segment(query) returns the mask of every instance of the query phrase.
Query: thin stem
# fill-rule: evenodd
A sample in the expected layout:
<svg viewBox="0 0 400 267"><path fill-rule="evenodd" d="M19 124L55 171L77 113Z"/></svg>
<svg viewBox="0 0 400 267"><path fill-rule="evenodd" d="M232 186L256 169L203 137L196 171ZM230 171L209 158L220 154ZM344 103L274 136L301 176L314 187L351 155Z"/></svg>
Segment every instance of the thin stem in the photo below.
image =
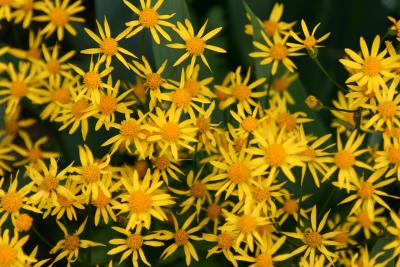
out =
<svg viewBox="0 0 400 267"><path fill-rule="evenodd" d="M330 205L331 200L334 198L337 188L335 186L334 188L330 190L328 197L323 201L325 201L323 206L321 210L320 208L320 213L318 217L318 221L320 221L322 217L326 212L327 209Z"/></svg>
<svg viewBox="0 0 400 267"><path fill-rule="evenodd" d="M198 146L199 142L196 142L194 156L194 174L195 176L197 172L197 168L198 154ZM198 140L198 135L196 135L196 139Z"/></svg>
<svg viewBox="0 0 400 267"><path fill-rule="evenodd" d="M312 57L313 60L324 74L337 88L346 93L348 91L336 81L332 78L332 77L322 65L317 57Z"/></svg>
<svg viewBox="0 0 400 267"><path fill-rule="evenodd" d="M51 243L38 231L34 225L32 225L32 229L33 231L37 236L44 244L51 248L53 247Z"/></svg>

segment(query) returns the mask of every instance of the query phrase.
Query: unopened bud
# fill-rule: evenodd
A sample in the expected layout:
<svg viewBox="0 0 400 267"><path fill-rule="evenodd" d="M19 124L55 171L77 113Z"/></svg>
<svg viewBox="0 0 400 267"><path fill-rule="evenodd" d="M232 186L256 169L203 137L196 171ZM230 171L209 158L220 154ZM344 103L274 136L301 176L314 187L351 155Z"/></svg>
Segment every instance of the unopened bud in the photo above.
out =
<svg viewBox="0 0 400 267"><path fill-rule="evenodd" d="M311 109L318 110L322 109L323 105L321 101L316 97L312 95L309 95L305 100L305 104Z"/></svg>

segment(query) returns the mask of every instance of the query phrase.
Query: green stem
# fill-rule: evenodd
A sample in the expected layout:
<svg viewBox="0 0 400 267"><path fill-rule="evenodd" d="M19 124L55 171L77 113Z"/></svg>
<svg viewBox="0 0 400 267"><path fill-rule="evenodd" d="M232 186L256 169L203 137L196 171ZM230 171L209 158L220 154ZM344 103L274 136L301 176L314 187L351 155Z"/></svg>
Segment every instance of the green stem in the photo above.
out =
<svg viewBox="0 0 400 267"><path fill-rule="evenodd" d="M196 142L195 150L194 155L194 174L196 177L197 169L198 153L198 146L199 142ZM196 139L198 139L198 135L196 135Z"/></svg>
<svg viewBox="0 0 400 267"><path fill-rule="evenodd" d="M327 78L339 89L343 92L347 93L347 90L336 81L332 78L332 77L322 65L319 60L318 57L312 57L312 59L317 65Z"/></svg>
<svg viewBox="0 0 400 267"><path fill-rule="evenodd" d="M37 236L44 244L51 248L53 247L51 243L38 231L34 225L32 225L32 229L33 231Z"/></svg>
<svg viewBox="0 0 400 267"><path fill-rule="evenodd" d="M328 197L323 201L325 201L323 206L319 213L318 220L319 221L321 220L323 216L326 212L327 209L330 205L331 200L334 198L337 188L335 186L334 188L330 190Z"/></svg>

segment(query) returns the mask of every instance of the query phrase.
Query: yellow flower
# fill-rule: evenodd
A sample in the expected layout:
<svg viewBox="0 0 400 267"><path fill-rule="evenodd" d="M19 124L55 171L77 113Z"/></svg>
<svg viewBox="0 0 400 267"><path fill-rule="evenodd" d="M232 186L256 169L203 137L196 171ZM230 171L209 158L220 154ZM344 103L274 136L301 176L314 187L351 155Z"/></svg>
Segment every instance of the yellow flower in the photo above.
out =
<svg viewBox="0 0 400 267"><path fill-rule="evenodd" d="M41 58L41 51L43 35L40 32L36 33L29 29L28 48L29 49L25 50L16 48L10 48L9 51L10 54L21 59L26 59L32 61L40 60Z"/></svg>
<svg viewBox="0 0 400 267"><path fill-rule="evenodd" d="M368 90L367 93L373 91L378 92L379 88L384 85L387 79L395 78L397 74L393 73L393 69L400 67L400 63L398 61L400 56L391 56L385 57L387 53L387 48L380 52L379 53L380 43L380 38L378 34L374 39L370 52L364 38L360 37L361 55L349 49L345 49L346 54L351 58L347 59L340 59L340 62L346 67L352 70L352 74L346 81L346 83L352 83L356 82L360 86L367 85Z"/></svg>
<svg viewBox="0 0 400 267"><path fill-rule="evenodd" d="M168 206L174 204L175 202L171 196L160 189L164 182L155 179L152 173L148 170L143 180L139 180L139 176L137 171L134 170L133 177L122 177L121 180L127 192L123 192L117 197L121 199L121 203L114 206L116 210L119 209L121 214L129 213L129 219L126 228L131 229L143 226L147 229L150 228L152 217L154 217L162 221L166 220L167 216L163 210L163 206Z"/></svg>
<svg viewBox="0 0 400 267"><path fill-rule="evenodd" d="M30 237L27 235L21 238L20 239L18 233L14 228L14 233L12 238L10 238L9 229L2 229L0 236L0 256L1 260L0 261L2 266L25 266L26 264L30 265L37 261L34 257L25 254L23 247Z"/></svg>
<svg viewBox="0 0 400 267"><path fill-rule="evenodd" d="M280 200L278 199L282 206L281 208L277 210L277 212L275 216L278 220L278 225L283 225L289 217L292 217L302 228L304 225L304 221L303 219L309 220L309 216L308 215L309 209L305 209L302 207L300 207L300 200L301 199L292 197L290 193L285 190L283 190L283 194L281 199ZM306 201L307 199L311 197L311 195L303 195L302 197L302 201Z"/></svg>
<svg viewBox="0 0 400 267"><path fill-rule="evenodd" d="M292 73L292 74L288 71L286 71L281 75L279 77L275 76L272 82L271 87L270 94L271 98L279 97L285 99L287 103L288 103L292 105L296 104L294 99L289 91L291 84L297 80L298 78L298 73ZM268 89L268 85L266 85L266 89Z"/></svg>
<svg viewBox="0 0 400 267"><path fill-rule="evenodd" d="M206 198L207 206L207 207L202 208L205 210L207 217L203 220L211 221L213 224L213 232L215 235L218 231L219 224L224 220L224 219L222 215L222 210L229 207L231 209L234 205L234 203L228 200L225 200L221 201L221 195L219 195L212 199Z"/></svg>
<svg viewBox="0 0 400 267"><path fill-rule="evenodd" d="M383 262L378 262L378 258L382 256L383 256L384 252L379 252L375 254L372 258L370 257L368 247L364 246L366 247L361 247L359 253L357 253L352 257L351 262L352 266L356 266L377 267L383 267L388 266L390 260L391 262L392 258L387 259Z"/></svg>
<svg viewBox="0 0 400 267"><path fill-rule="evenodd" d="M313 29L311 33L311 35L306 24L304 20L301 20L301 25L303 32L304 36L304 40L303 40L294 32L292 31L290 32L291 36L299 43L288 43L288 46L293 47L300 48L304 48L308 50L315 51L313 50L322 46L317 44L327 39L330 35L330 33L326 33L321 37L317 39L315 36L316 31L320 25L320 23L317 24Z"/></svg>
<svg viewBox="0 0 400 267"><path fill-rule="evenodd" d="M43 0L38 7L39 10L46 14L44 15L35 16L33 20L41 22L48 22L47 26L44 27L41 31L42 34L46 34L46 38L50 36L56 31L58 41L63 40L64 36L64 30L68 31L72 35L76 37L77 33L71 23L74 22L83 23L85 20L82 18L75 16L75 14L80 12L85 9L80 0L74 1L71 5L69 0L56 0L54 4L51 0Z"/></svg>
<svg viewBox="0 0 400 267"><path fill-rule="evenodd" d="M207 44L206 42L219 33L223 29L221 27L214 29L206 34L204 35L207 24L207 20L203 25L196 35L195 35L193 27L191 23L188 19L185 19L185 26L180 22L177 23L177 28L174 29L185 43L177 43L167 44L168 47L176 49L184 49L187 51L174 63L174 67L178 65L182 62L189 57L191 57L190 67L188 68L189 76L193 71L197 57L200 57L204 64L211 70L204 53L206 49L216 52L221 53L225 53L227 51L217 46Z"/></svg>
<svg viewBox="0 0 400 267"><path fill-rule="evenodd" d="M356 235L362 229L365 239L371 239L371 233L377 236L383 227L384 229L387 221L387 216L379 216L386 210L383 208L373 209L372 215L366 206L365 206L356 210L354 214L347 219L353 226L350 232L350 236Z"/></svg>
<svg viewBox="0 0 400 267"><path fill-rule="evenodd" d="M31 0L18 0L18 3L16 7L16 10L13 11L11 15L14 20L15 23L18 24L22 22L22 25L24 29L28 28L32 22L33 14L35 11L39 10L40 3L39 1Z"/></svg>
<svg viewBox="0 0 400 267"><path fill-rule="evenodd" d="M5 0L0 3L0 20L4 19L4 18L8 21L12 20L11 19L12 12L12 8L16 5L16 0Z"/></svg>
<svg viewBox="0 0 400 267"><path fill-rule="evenodd" d="M185 256L186 265L189 266L192 258L197 261L199 260L198 255L193 245L192 246L191 240L202 240L202 238L192 234L199 231L205 226L205 221L190 229L188 229L191 224L196 216L196 214L193 214L188 218L180 228L176 218L172 213L171 215L173 222L174 228L174 232L166 230L160 230L155 232L159 235L159 240L169 240L173 239L174 243L172 244L163 251L161 255L161 259L166 259L175 252L178 248L183 247Z"/></svg>
<svg viewBox="0 0 400 267"><path fill-rule="evenodd" d="M379 169L383 168L388 171L384 177L396 176L399 181L400 179L400 137L394 137L392 138L384 138L384 142L383 151L376 151L376 156L374 168Z"/></svg>
<svg viewBox="0 0 400 267"><path fill-rule="evenodd" d="M72 76L69 70L71 68L68 61L75 55L75 51L69 51L64 55L60 57L59 54L59 46L55 45L52 49L51 55L49 49L48 49L44 43L42 46L42 51L44 59L43 73L49 78L50 82L53 82L56 77L60 75L64 77L72 79Z"/></svg>
<svg viewBox="0 0 400 267"><path fill-rule="evenodd" d="M200 71L200 67L197 63L194 67L194 68L192 73L189 73L190 66L187 67L185 73L185 80L183 88L184 88L188 91L189 91L192 97L199 97L212 98L216 97L214 93L209 89L209 84L213 81L214 77L208 77L201 80L199 78ZM169 80L168 82L174 85L179 85L179 81L177 81Z"/></svg>
<svg viewBox="0 0 400 267"><path fill-rule="evenodd" d="M126 36L127 32L126 30L117 35L115 38L111 37L110 27L108 23L106 17L104 20L104 30L98 21L96 20L98 31L100 36L95 34L94 32L87 28L85 28L85 32L99 45L99 48L94 48L86 49L81 51L82 54L91 54L89 55L101 54L99 61L106 61L106 67L109 67L111 63L113 57L116 57L125 67L129 69L128 63L122 55L122 54L127 55L131 57L137 57L127 50L119 46L119 41Z"/></svg>
<svg viewBox="0 0 400 267"><path fill-rule="evenodd" d="M128 28L129 33L127 36L127 38L131 37L135 35L145 28L149 29L153 39L157 44L160 44L160 39L158 33L160 33L166 40L171 41L171 37L169 35L161 26L162 26L171 28L175 26L167 20L173 17L175 13L167 15L162 15L158 13L158 9L160 8L164 1L165 0L158 0L152 7L151 4L152 0L140 0L141 10L136 7L127 0L124 0L124 2L139 18L125 23Z"/></svg>
<svg viewBox="0 0 400 267"><path fill-rule="evenodd" d="M9 116L3 116L4 122L3 121L4 129L0 129L0 134L2 138L1 144L9 144L19 135L23 132L27 134L25 130L26 129L32 126L36 123L36 120L32 118L22 119L20 119L21 107L18 107L15 113L14 113Z"/></svg>
<svg viewBox="0 0 400 267"><path fill-rule="evenodd" d="M236 70L234 74L230 76L230 83L224 86L216 86L217 90L227 95L223 101L221 101L220 108L224 109L235 103L242 108L248 113L252 113L252 109L251 106L255 107L259 105L255 101L255 99L260 98L266 95L266 92L254 92L256 88L267 80L264 78L257 79L256 81L250 83L251 68L248 68L245 78L241 76L241 67L239 66Z"/></svg>
<svg viewBox="0 0 400 267"><path fill-rule="evenodd" d="M301 49L300 48L292 47L288 47L286 43L289 35L284 36L283 38L278 34L274 34L272 40L263 32L261 32L265 44L261 43L257 41L253 41L253 45L261 51L258 51L250 53L250 57L257 58L263 58L260 62L261 65L267 65L272 63L271 72L272 76L276 74L279 64L283 64L290 72L294 72L296 66L293 62L289 57L298 56L302 55L302 53L295 52Z"/></svg>
<svg viewBox="0 0 400 267"><path fill-rule="evenodd" d="M153 158L152 162L153 168L153 175L158 179L161 177L168 186L169 182L170 177L171 178L179 182L179 178L177 174L184 175L183 171L179 168L179 160L173 158L171 154L172 153L164 153L164 154Z"/></svg>
<svg viewBox="0 0 400 267"><path fill-rule="evenodd" d="M237 259L236 261L237 256L230 250L234 248L233 247L236 237L237 239L237 234L235 234L227 232L222 232L219 234L204 234L203 232L203 236L202 236L205 241L218 243L215 246L208 250L208 252L206 258L207 259L211 256L215 254L218 254L222 252L226 259L231 262L234 267L238 267Z"/></svg>
<svg viewBox="0 0 400 267"><path fill-rule="evenodd" d="M142 227L137 227L133 233L126 229L119 227L112 227L112 229L125 236L125 239L119 238L112 239L108 242L112 245L118 245L106 253L109 255L113 255L118 254L123 252L119 264L120 264L124 261L132 254L132 266L139 267L139 257L142 262L148 266L152 266L151 265L146 258L143 250L144 246L154 247L158 247L163 246L163 242L157 241L153 239L157 239L158 235L156 234L142 235L141 230L142 232Z"/></svg>
<svg viewBox="0 0 400 267"><path fill-rule="evenodd" d="M283 233L292 238L300 239L304 244L290 253L291 257L302 252L305 258L309 258L310 262L314 262L314 260L318 251L323 255L332 263L338 256L334 253L329 251L326 246L338 245L339 244L331 239L340 233L338 232L331 232L321 233L323 230L330 212L325 213L321 220L317 226L317 210L315 204L312 209L311 216L311 227L306 229L305 231L301 231L300 232L298 228L296 233L287 232Z"/></svg>
<svg viewBox="0 0 400 267"><path fill-rule="evenodd" d="M54 254L58 252L60 253L57 256L53 261L52 265L57 262L64 258L68 259L67 260L67 266L70 267L72 263L76 261L79 256L79 252L80 248L85 248L97 246L105 246L102 244L98 243L88 240L83 240L78 236L84 232L84 229L87 222L87 217L82 224L81 224L76 232L72 234L69 234L65 226L60 222L56 221L58 225L62 231L64 235L64 239L59 241L50 251L50 254Z"/></svg>

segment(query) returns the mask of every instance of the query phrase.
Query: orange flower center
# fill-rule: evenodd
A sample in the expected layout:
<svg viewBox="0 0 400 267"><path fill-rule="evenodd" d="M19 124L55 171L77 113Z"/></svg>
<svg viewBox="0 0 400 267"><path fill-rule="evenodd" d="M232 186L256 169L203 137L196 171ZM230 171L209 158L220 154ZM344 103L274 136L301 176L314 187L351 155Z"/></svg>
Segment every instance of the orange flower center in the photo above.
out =
<svg viewBox="0 0 400 267"><path fill-rule="evenodd" d="M272 20L268 20L264 21L263 25L265 30L268 35L273 36L277 28L277 22L276 22Z"/></svg>
<svg viewBox="0 0 400 267"><path fill-rule="evenodd" d="M296 119L293 115L286 113L282 113L279 115L278 122L278 123L281 128L286 127L286 130L290 131L294 129L295 129L296 125Z"/></svg>
<svg viewBox="0 0 400 267"><path fill-rule="evenodd" d="M74 115L76 119L80 119L84 113L85 109L87 109L89 106L90 105L88 101L82 99L80 100L79 100L72 105L72 109L71 111L73 115Z"/></svg>
<svg viewBox="0 0 400 267"><path fill-rule="evenodd" d="M189 91L192 97L193 97L197 96L201 89L200 83L197 80L191 79L185 81L184 88Z"/></svg>
<svg viewBox="0 0 400 267"><path fill-rule="evenodd" d="M367 182L361 182L359 187L358 192L357 192L360 197L360 198L365 199L371 199L373 195L374 191L374 187L371 183Z"/></svg>
<svg viewBox="0 0 400 267"><path fill-rule="evenodd" d="M33 9L33 0L26 0L21 6L21 8L25 11L29 11Z"/></svg>
<svg viewBox="0 0 400 267"><path fill-rule="evenodd" d="M381 64L378 58L374 57L368 57L364 62L364 73L369 76L374 76L379 74L381 70Z"/></svg>
<svg viewBox="0 0 400 267"><path fill-rule="evenodd" d="M172 94L172 102L176 104L179 107L188 108L190 105L192 96L191 96L190 92L182 88L177 88Z"/></svg>
<svg viewBox="0 0 400 267"><path fill-rule="evenodd" d="M337 167L341 169L345 169L350 168L354 165L355 161L355 157L354 156L350 151L346 150L340 150L342 151L338 151L334 158L334 162Z"/></svg>
<svg viewBox="0 0 400 267"><path fill-rule="evenodd" d="M218 243L218 247L225 250L231 248L232 245L234 240L232 236L230 234L226 233L223 233L219 235L217 239Z"/></svg>
<svg viewBox="0 0 400 267"><path fill-rule="evenodd" d="M255 188L253 192L255 199L258 202L262 202L266 200L270 195L270 191L266 188Z"/></svg>
<svg viewBox="0 0 400 267"><path fill-rule="evenodd" d="M297 210L298 209L298 205L297 201L293 199L290 199L286 201L283 206L283 210L290 215L294 214Z"/></svg>
<svg viewBox="0 0 400 267"><path fill-rule="evenodd" d="M33 59L39 59L41 55L41 51L39 49L31 48L27 53L27 57Z"/></svg>
<svg viewBox="0 0 400 267"><path fill-rule="evenodd" d="M282 165L285 161L287 154L285 149L283 145L275 143L275 144L270 145L265 151L265 153L264 157L267 163L272 166L278 166Z"/></svg>
<svg viewBox="0 0 400 267"><path fill-rule="evenodd" d="M68 13L64 8L60 7L56 7L49 13L51 23L55 25L56 26L63 26L68 23L69 19L69 17Z"/></svg>
<svg viewBox="0 0 400 267"><path fill-rule="evenodd" d="M134 251L137 250L138 250L142 247L144 239L143 238L140 234L133 234L128 237L127 242L129 248Z"/></svg>
<svg viewBox="0 0 400 267"><path fill-rule="evenodd" d="M129 206L131 210L131 212L138 213L144 213L148 211L151 208L152 204L152 200L151 195L145 192L141 191L133 191L131 194L129 201Z"/></svg>
<svg viewBox="0 0 400 267"><path fill-rule="evenodd" d="M33 220L33 218L27 214L20 214L20 215L16 217L15 224L16 228L22 231L27 231L31 228ZM1 263L0 265L1 267Z"/></svg>
<svg viewBox="0 0 400 267"><path fill-rule="evenodd" d="M300 154L308 158L308 160L312 160L315 159L316 155L316 153L314 149L311 147L309 146Z"/></svg>
<svg viewBox="0 0 400 267"><path fill-rule="evenodd" d="M358 222L362 227L366 227L367 228L372 225L372 221L369 216L367 212L361 212L357 217Z"/></svg>
<svg viewBox="0 0 400 267"><path fill-rule="evenodd" d="M203 54L206 45L204 40L198 37L192 37L186 41L186 49L190 55L199 56Z"/></svg>
<svg viewBox="0 0 400 267"><path fill-rule="evenodd" d="M99 73L98 73L94 71L89 71L91 72L87 72L84 76L84 83L88 88L93 90L97 90L100 85L101 81L101 77L100 77Z"/></svg>
<svg viewBox="0 0 400 267"><path fill-rule="evenodd" d="M179 229L174 235L175 242L178 246L182 246L188 243L189 239L189 235L185 230L181 229Z"/></svg>
<svg viewBox="0 0 400 267"><path fill-rule="evenodd" d="M112 114L116 109L117 107L117 100L115 97L107 95L101 95L100 97L100 101L99 108L102 113L108 115Z"/></svg>
<svg viewBox="0 0 400 267"><path fill-rule="evenodd" d="M7 132L7 133L12 134L13 134L17 133L19 128L18 123L17 121L7 121L5 124L5 128Z"/></svg>
<svg viewBox="0 0 400 267"><path fill-rule="evenodd" d="M288 88L290 84L286 79L282 78L281 78L274 81L273 82L272 89L279 92L286 91Z"/></svg>
<svg viewBox="0 0 400 267"><path fill-rule="evenodd" d="M242 122L241 125L245 131L250 132L254 131L258 126L258 122L257 119L251 116L247 116Z"/></svg>
<svg viewBox="0 0 400 267"><path fill-rule="evenodd" d="M232 91L233 96L240 102L247 100L251 95L251 90L248 86L243 84L239 84L234 87Z"/></svg>
<svg viewBox="0 0 400 267"><path fill-rule="evenodd" d="M138 173L140 177L144 176L148 168L148 166L146 160L137 160L134 165L134 168Z"/></svg>
<svg viewBox="0 0 400 267"><path fill-rule="evenodd" d="M27 157L29 161L30 162L34 162L41 158L42 157L42 153L41 150L37 149L33 149L28 152Z"/></svg>
<svg viewBox="0 0 400 267"><path fill-rule="evenodd" d="M203 117L199 117L197 121L197 126L200 133L206 133L210 128L210 120L207 118Z"/></svg>
<svg viewBox="0 0 400 267"><path fill-rule="evenodd" d="M397 111L397 105L392 101L388 101L381 103L378 107L378 114L385 118L391 118L395 116Z"/></svg>
<svg viewBox="0 0 400 267"><path fill-rule="evenodd" d="M192 185L191 190L192 193L195 198L201 198L205 196L207 192L207 189L205 185L199 181L197 181Z"/></svg>
<svg viewBox="0 0 400 267"><path fill-rule="evenodd" d="M155 158L154 164L158 170L163 170L167 169L170 165L171 163L167 157L163 155L164 156L159 156L156 160Z"/></svg>
<svg viewBox="0 0 400 267"><path fill-rule="evenodd" d="M79 244L80 242L79 237L75 234L73 235L66 235L65 238L64 250L73 251L79 248Z"/></svg>
<svg viewBox="0 0 400 267"><path fill-rule="evenodd" d="M260 254L256 257L256 267L274 267L271 254L265 252Z"/></svg>
<svg viewBox="0 0 400 267"><path fill-rule="evenodd" d="M340 233L333 238L333 240L342 244L346 244L348 240L349 236L349 233L347 232L342 232Z"/></svg>
<svg viewBox="0 0 400 267"><path fill-rule="evenodd" d="M304 243L310 247L313 248L315 248L322 244L323 238L322 240L322 236L319 233L314 231L312 231L304 233Z"/></svg>
<svg viewBox="0 0 400 267"><path fill-rule="evenodd" d="M117 54L118 50L118 43L114 38L108 37L109 38L105 38L100 45L101 50L106 54L110 56Z"/></svg>
<svg viewBox="0 0 400 267"><path fill-rule="evenodd" d="M3 5L11 5L12 4L14 0L0 0L0 4Z"/></svg>
<svg viewBox="0 0 400 267"><path fill-rule="evenodd" d="M278 44L274 44L270 49L270 54L273 59L279 61L283 59L287 56L287 49L284 45L277 43Z"/></svg>
<svg viewBox="0 0 400 267"><path fill-rule="evenodd" d="M211 219L213 220L218 218L221 214L222 208L218 205L216 203L212 203L208 206L207 211L207 216Z"/></svg>
<svg viewBox="0 0 400 267"><path fill-rule="evenodd" d="M178 124L171 122L167 122L163 127L161 130L161 134L163 138L167 141L171 142L175 142L179 139L180 133L180 129L178 125Z"/></svg>
<svg viewBox="0 0 400 267"><path fill-rule="evenodd" d="M45 177L44 178L40 185L39 186L39 190L46 191L51 191L56 189L58 185L58 181L57 180L54 176L49 175Z"/></svg>
<svg viewBox="0 0 400 267"><path fill-rule="evenodd" d="M101 176L99 167L96 165L91 165L83 167L82 172L82 177L85 183L92 183L100 180Z"/></svg>
<svg viewBox="0 0 400 267"><path fill-rule="evenodd" d="M52 100L61 104L67 104L70 100L70 94L68 89L64 88L61 88L54 91L53 92L51 96Z"/></svg>
<svg viewBox="0 0 400 267"><path fill-rule="evenodd" d="M58 195L57 198L57 200L61 207L67 208L72 206L73 205L73 201L61 195Z"/></svg>
<svg viewBox="0 0 400 267"><path fill-rule="evenodd" d="M136 121L132 120L125 120L121 122L121 126L120 131L121 136L132 139L136 137L140 131L140 128Z"/></svg>
<svg viewBox="0 0 400 267"><path fill-rule="evenodd" d="M103 190L99 189L98 194L96 199L92 199L91 204L98 208L103 208L107 206L109 202L110 198L108 197L104 194Z"/></svg>
<svg viewBox="0 0 400 267"><path fill-rule="evenodd" d="M314 47L315 46L317 42L314 36L309 36L305 38L304 42L304 46L309 49Z"/></svg>
<svg viewBox="0 0 400 267"><path fill-rule="evenodd" d="M56 59L52 59L54 60L50 60L47 64L47 68L50 73L50 74L54 74L59 72L60 70L60 65L58 60Z"/></svg>
<svg viewBox="0 0 400 267"><path fill-rule="evenodd" d="M388 151L388 158L389 162L397 166L398 165L400 165L400 148L391 147Z"/></svg>
<svg viewBox="0 0 400 267"><path fill-rule="evenodd" d="M134 85L132 89L133 89L134 94L139 98L142 99L146 97L146 93L145 88L143 85L144 84L138 84Z"/></svg>
<svg viewBox="0 0 400 267"><path fill-rule="evenodd" d="M159 15L154 9L150 8L146 8L140 13L139 17L139 21L142 25L143 26L148 28L153 27L157 24L159 16Z"/></svg>
<svg viewBox="0 0 400 267"><path fill-rule="evenodd" d="M228 171L228 175L231 181L237 184L247 181L250 177L251 176L251 172L247 165L245 163L241 162L235 162L229 167Z"/></svg>
<svg viewBox="0 0 400 267"><path fill-rule="evenodd" d="M17 261L17 253L16 249L11 246L7 244L2 244L4 245L0 245L0 266L10 267L11 266L15 266L15 265Z"/></svg>
<svg viewBox="0 0 400 267"><path fill-rule="evenodd" d="M10 91L11 95L17 97L17 98L21 98L25 96L28 92L28 87L26 83L22 81L15 81L11 83Z"/></svg>
<svg viewBox="0 0 400 267"><path fill-rule="evenodd" d="M241 232L245 234L249 234L255 230L256 230L257 224L256 218L254 216L248 215L243 215L238 219L237 224L237 226Z"/></svg>
<svg viewBox="0 0 400 267"><path fill-rule="evenodd" d="M146 76L146 78L145 87L151 90L155 90L159 89L160 86L162 82L162 78L161 78L160 74L156 73L151 73Z"/></svg>
<svg viewBox="0 0 400 267"><path fill-rule="evenodd" d="M23 204L21 195L18 193L10 192L4 194L1 200L1 202L3 209L7 212L12 213L16 212L20 210Z"/></svg>

